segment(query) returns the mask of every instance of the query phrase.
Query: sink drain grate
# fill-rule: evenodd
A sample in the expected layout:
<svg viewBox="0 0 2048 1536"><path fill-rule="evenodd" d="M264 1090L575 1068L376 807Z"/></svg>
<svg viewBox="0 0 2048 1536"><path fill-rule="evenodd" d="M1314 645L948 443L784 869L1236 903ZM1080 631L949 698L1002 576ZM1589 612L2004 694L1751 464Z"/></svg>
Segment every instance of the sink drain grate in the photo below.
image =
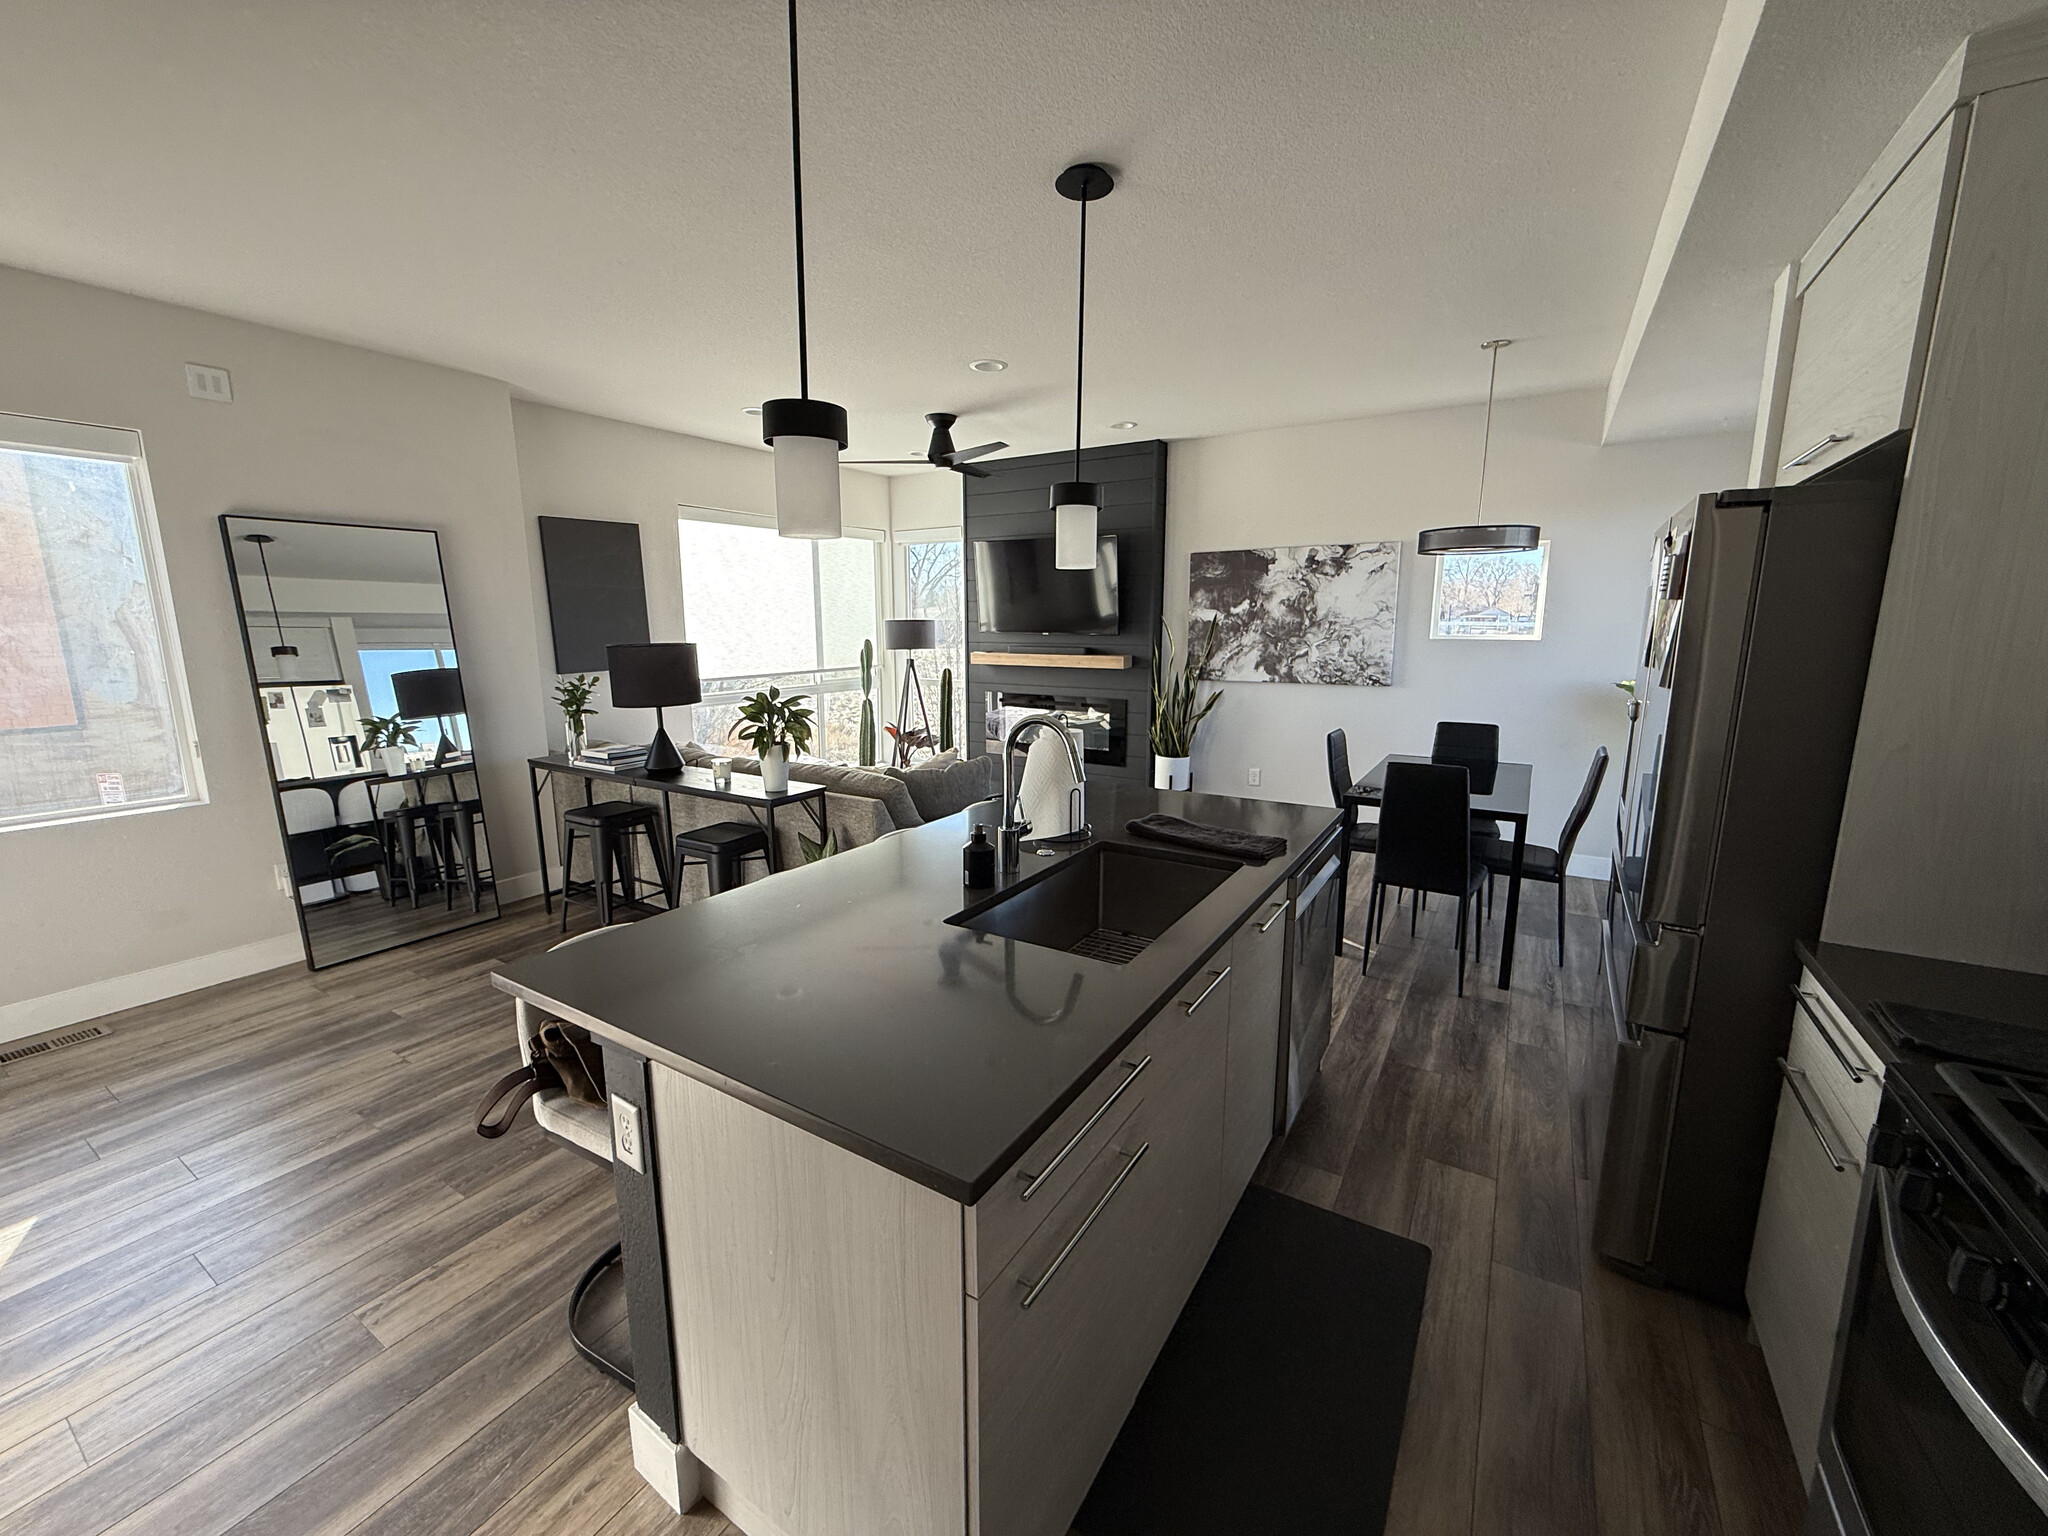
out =
<svg viewBox="0 0 2048 1536"><path fill-rule="evenodd" d="M1150 939L1123 931L1107 928L1097 928L1072 945L1069 952L1113 964L1124 964L1133 960L1149 946Z"/></svg>

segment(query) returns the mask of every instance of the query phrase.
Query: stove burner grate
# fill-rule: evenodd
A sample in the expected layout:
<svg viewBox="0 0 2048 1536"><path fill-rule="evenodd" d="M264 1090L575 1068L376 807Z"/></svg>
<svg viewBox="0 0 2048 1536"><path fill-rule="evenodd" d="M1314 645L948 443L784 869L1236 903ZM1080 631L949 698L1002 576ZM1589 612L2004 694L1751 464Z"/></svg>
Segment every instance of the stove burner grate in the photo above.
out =
<svg viewBox="0 0 2048 1536"><path fill-rule="evenodd" d="M2037 1192L2048 1196L2048 1079L1951 1062L1937 1065L1935 1072L2003 1151L2031 1179Z"/></svg>

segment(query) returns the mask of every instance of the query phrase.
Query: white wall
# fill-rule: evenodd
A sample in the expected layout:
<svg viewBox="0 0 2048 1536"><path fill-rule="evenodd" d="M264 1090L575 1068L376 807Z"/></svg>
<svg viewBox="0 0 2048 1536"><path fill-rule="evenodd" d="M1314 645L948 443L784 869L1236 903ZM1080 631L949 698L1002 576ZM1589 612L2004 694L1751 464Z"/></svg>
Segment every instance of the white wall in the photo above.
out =
<svg viewBox="0 0 2048 1536"><path fill-rule="evenodd" d="M1427 635L1433 571L1413 546L1418 529L1472 520L1483 419L1482 407L1460 407L1171 443L1168 456L1166 612L1179 638L1184 624L1190 551L1399 539L1403 548L1393 687L1382 688L1232 683L1197 737L1194 771L1197 789L1315 804L1328 803L1323 736L1332 727L1345 727L1354 770L1362 773L1389 752L1427 753L1438 719L1493 721L1501 725L1503 757L1534 764L1531 841L1553 843L1599 743L1618 757L1625 740L1624 702L1612 681L1627 675L1643 614L1648 543L1653 530L1692 494L1742 483L1748 440L1737 433L1599 447L1602 396L1591 390L1499 402L1496 406L1486 504L1488 520L1539 522L1552 546L1543 639L1537 642L1432 640ZM1574 873L1603 874L1617 777L1614 764L1579 849ZM1248 771L1262 769L1262 787L1249 787Z"/></svg>
<svg viewBox="0 0 2048 1536"><path fill-rule="evenodd" d="M144 440L210 794L206 806L0 834L0 923L7 963L0 967L0 1038L14 1037L302 958L295 918L271 871L283 858L216 519L223 512L275 513L438 529L502 882L509 897L537 887L520 759L542 746L543 715L535 679L541 664L531 603L504 600L528 585L508 388L488 379L2 267L0 271L0 411L138 428ZM185 361L229 367L234 403L200 402L185 393Z"/></svg>
<svg viewBox="0 0 2048 1536"><path fill-rule="evenodd" d="M537 522L542 515L639 524L651 641L688 640L677 524L680 505L772 516L774 510L772 457L765 449L725 444L524 401L512 406L534 611L545 658L540 669L550 695L555 674ZM859 471L841 472L843 522L884 532L890 527L888 479ZM589 724L593 737L624 741L646 741L655 729L652 710L612 710L602 687L597 700L603 708ZM565 726L551 703L547 728L551 747L563 746ZM671 721L672 733L680 742L688 724Z"/></svg>

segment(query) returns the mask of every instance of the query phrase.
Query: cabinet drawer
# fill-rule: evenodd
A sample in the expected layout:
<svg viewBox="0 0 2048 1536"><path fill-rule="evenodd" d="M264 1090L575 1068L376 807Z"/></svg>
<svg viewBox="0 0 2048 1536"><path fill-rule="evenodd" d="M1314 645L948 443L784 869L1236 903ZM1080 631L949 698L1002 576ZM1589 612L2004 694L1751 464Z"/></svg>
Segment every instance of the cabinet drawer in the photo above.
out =
<svg viewBox="0 0 2048 1536"><path fill-rule="evenodd" d="M966 1290L979 1296L988 1280L1003 1270L1073 1185L1093 1156L1119 1131L1137 1099L1172 1091L1176 1081L1199 1069L1190 1059L1199 1043L1213 1033L1219 1041L1229 1001L1228 959L1228 949L1192 981L1076 1100L966 1215Z"/></svg>
<svg viewBox="0 0 2048 1536"><path fill-rule="evenodd" d="M1794 1008L1793 1029L1787 1053L1787 1063L1804 1071L1817 1099L1823 1100L1832 1119L1839 1126L1847 1149L1860 1161L1871 1128L1875 1121L1882 1092L1883 1071L1880 1059L1859 1033L1832 1003L1809 972L1802 972Z"/></svg>
<svg viewBox="0 0 2048 1536"><path fill-rule="evenodd" d="M1204 1264L1217 1232L1215 1209L1220 1171L1222 1036L1204 1031L1181 1073L1152 1083L1117 1133L1098 1148L1049 1215L1025 1241L1010 1264L970 1302L975 1530L986 1536L1063 1536Z"/></svg>
<svg viewBox="0 0 2048 1536"><path fill-rule="evenodd" d="M1806 1081L1795 1076L1782 1087L1746 1288L1752 1316L1804 1483L1810 1479L1817 1450L1823 1405L1850 1260L1862 1169L1860 1149L1848 1156L1826 1110ZM1823 1151L1807 1116L1807 1107L1820 1119L1845 1167L1839 1173ZM1792 1085L1807 1092L1803 1109Z"/></svg>
<svg viewBox="0 0 2048 1536"><path fill-rule="evenodd" d="M1790 383L1784 411L1777 482L1794 483L1911 422L1940 264L1937 246L1945 242L1944 196L1954 117L1944 122L1802 292Z"/></svg>

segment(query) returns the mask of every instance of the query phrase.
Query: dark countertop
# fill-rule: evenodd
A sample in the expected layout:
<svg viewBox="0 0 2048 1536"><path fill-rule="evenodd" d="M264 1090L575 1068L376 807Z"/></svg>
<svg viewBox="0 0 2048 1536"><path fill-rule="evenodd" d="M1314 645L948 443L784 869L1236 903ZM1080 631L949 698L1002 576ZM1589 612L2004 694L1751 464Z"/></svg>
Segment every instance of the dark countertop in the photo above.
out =
<svg viewBox="0 0 2048 1536"><path fill-rule="evenodd" d="M2008 971L1904 954L1825 943L1797 942L1795 953L1810 968L1834 1002L1848 1014L1891 1061L1897 1060L1897 1047L1890 1031L1872 1017L1866 1005L1875 1001L1902 1003L2003 1023L2048 1029L2048 975Z"/></svg>
<svg viewBox="0 0 2048 1536"><path fill-rule="evenodd" d="M993 820L992 802L607 933L593 941L510 964L494 975L495 984L615 1042L712 1085L965 1204L977 1200L1257 907L1337 829L1336 810L1091 782L1087 802L1096 840L1174 851L1124 833L1126 820L1157 811L1288 839L1288 852L1263 866L1243 866L1128 965L1116 965L949 925L946 919L992 894L961 887L961 852L972 822ZM1027 850L1013 886L1047 874L1088 844L1047 859Z"/></svg>

